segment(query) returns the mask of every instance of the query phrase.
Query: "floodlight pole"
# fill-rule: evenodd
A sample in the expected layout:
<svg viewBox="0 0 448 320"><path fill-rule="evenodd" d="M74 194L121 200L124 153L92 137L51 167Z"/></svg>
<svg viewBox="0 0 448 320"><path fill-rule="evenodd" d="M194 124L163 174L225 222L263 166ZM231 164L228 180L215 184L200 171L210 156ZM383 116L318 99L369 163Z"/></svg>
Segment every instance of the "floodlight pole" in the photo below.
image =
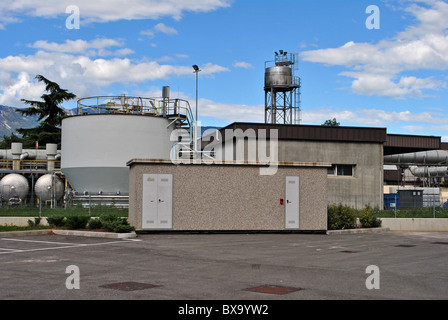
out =
<svg viewBox="0 0 448 320"><path fill-rule="evenodd" d="M197 65L193 65L194 72L196 75L196 113L195 120L197 123L198 119L198 73L201 71Z"/></svg>
<svg viewBox="0 0 448 320"><path fill-rule="evenodd" d="M198 73L201 71L197 65L193 65L194 72L196 75L196 108L195 113L196 111L195 120L195 124L193 127L194 133L193 137L194 141L193 140L194 146L194 152L195 150L194 158L196 158L196 152L198 151L197 142L198 138L197 140L198 133L197 130L198 130L197 126L198 122Z"/></svg>

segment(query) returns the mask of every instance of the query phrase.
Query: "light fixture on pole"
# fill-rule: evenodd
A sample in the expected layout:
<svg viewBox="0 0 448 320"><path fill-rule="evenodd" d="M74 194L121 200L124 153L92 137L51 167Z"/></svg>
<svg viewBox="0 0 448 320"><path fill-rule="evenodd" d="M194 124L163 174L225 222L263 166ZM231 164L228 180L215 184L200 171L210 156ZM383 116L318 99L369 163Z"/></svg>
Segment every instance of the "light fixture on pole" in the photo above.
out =
<svg viewBox="0 0 448 320"><path fill-rule="evenodd" d="M196 73L196 116L195 120L197 123L198 119L198 73L201 71L197 65L193 65L194 73Z"/></svg>

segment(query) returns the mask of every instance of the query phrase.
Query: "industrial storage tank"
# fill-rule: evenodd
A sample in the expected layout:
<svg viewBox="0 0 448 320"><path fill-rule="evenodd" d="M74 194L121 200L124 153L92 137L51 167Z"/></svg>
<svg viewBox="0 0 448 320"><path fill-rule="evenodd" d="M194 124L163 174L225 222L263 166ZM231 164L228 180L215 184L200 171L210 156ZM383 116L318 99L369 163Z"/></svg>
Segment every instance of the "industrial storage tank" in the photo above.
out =
<svg viewBox="0 0 448 320"><path fill-rule="evenodd" d="M273 66L265 70L265 88L281 87L285 87L287 88L291 86L293 82L293 78L292 69L286 66Z"/></svg>
<svg viewBox="0 0 448 320"><path fill-rule="evenodd" d="M56 175L50 174L45 174L39 178L36 182L34 187L36 196L43 202L45 202L53 199L56 201L60 200L64 193L64 184L62 180Z"/></svg>
<svg viewBox="0 0 448 320"><path fill-rule="evenodd" d="M78 115L68 117L62 120L62 150L61 169L71 186L78 194L93 195L116 195L125 196L129 195L129 169L126 162L136 158L170 159L171 151L174 141L170 141L171 134L176 127L186 121L191 113L188 102L178 99L169 100L168 96L158 100L154 98L135 98L122 95L117 97L104 97L84 98L90 101L80 100Z"/></svg>
<svg viewBox="0 0 448 320"><path fill-rule="evenodd" d="M2 201L11 201L11 199L19 199L22 201L25 199L29 191L29 184L27 179L23 176L19 174L12 173L5 176L0 180L0 194Z"/></svg>

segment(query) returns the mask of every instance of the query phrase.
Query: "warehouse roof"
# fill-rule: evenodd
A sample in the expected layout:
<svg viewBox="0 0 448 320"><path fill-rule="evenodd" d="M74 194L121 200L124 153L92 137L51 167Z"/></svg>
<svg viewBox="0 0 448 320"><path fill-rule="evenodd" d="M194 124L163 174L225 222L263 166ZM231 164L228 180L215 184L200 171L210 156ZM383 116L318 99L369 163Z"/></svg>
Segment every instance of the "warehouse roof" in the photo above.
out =
<svg viewBox="0 0 448 320"><path fill-rule="evenodd" d="M269 138L269 130L274 129L278 129L278 140L297 140L320 141L347 142L378 143L383 143L387 141L387 128L353 127L339 127L308 125L292 125L274 124L235 122L221 129L220 130L224 140L226 129L230 129L234 130L241 129L243 132L249 129L254 129L256 134L258 134L258 130L265 129L266 131L267 138Z"/></svg>
<svg viewBox="0 0 448 320"><path fill-rule="evenodd" d="M438 150L443 148L447 148L447 144L441 143L441 137L434 136L412 135L388 134L386 128L370 127L352 127L340 126L336 127L317 125L294 125L236 122L220 129L223 139L225 140L226 129L235 130L239 129L245 132L249 129L253 129L257 135L259 129L266 129L266 138L269 138L270 129L278 129L278 140L285 140L318 141L339 142L376 143L382 143L384 146L384 155L434 150Z"/></svg>

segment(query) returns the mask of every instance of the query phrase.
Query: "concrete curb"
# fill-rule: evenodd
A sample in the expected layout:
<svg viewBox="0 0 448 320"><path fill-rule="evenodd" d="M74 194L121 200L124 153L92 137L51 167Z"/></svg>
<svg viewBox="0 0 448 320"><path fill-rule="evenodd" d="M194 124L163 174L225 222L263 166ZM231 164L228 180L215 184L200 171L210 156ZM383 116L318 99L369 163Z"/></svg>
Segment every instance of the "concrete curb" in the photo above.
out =
<svg viewBox="0 0 448 320"><path fill-rule="evenodd" d="M0 232L0 238L5 237L20 237L31 236L46 235L50 235L57 234L55 235L76 236L90 237L101 238L124 239L131 238L136 238L137 234L135 232L127 233L98 232L90 231L67 230L46 229L42 230L18 231Z"/></svg>
<svg viewBox="0 0 448 320"><path fill-rule="evenodd" d="M135 232L127 233L123 233L101 232L90 231L68 230L61 230L55 229L51 231L56 235L75 236L93 237L98 238L106 238L121 239L134 238L138 236Z"/></svg>
<svg viewBox="0 0 448 320"><path fill-rule="evenodd" d="M390 229L388 228L361 228L359 229L355 229L335 230L329 230L327 231L327 235L331 235L350 234L371 233L377 233L390 231Z"/></svg>
<svg viewBox="0 0 448 320"><path fill-rule="evenodd" d="M21 231L16 231L0 232L0 237L4 238L5 237L13 237L30 236L43 235L47 235L52 234L53 229L45 229L41 230L37 230Z"/></svg>

